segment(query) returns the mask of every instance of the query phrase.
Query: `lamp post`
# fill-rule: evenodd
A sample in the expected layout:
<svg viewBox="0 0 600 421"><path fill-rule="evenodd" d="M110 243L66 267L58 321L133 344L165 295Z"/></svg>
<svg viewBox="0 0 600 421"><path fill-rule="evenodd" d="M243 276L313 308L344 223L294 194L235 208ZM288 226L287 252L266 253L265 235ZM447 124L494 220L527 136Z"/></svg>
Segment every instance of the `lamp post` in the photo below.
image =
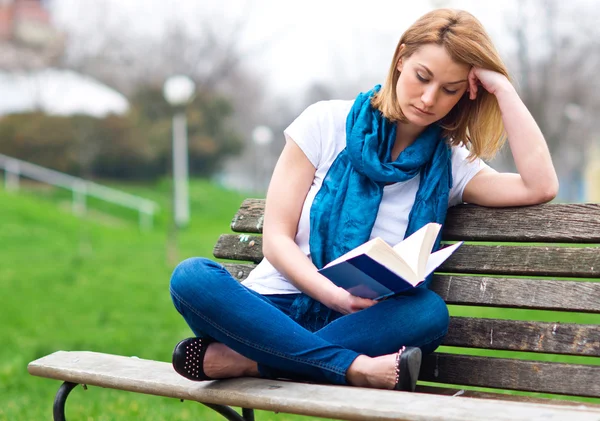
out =
<svg viewBox="0 0 600 421"><path fill-rule="evenodd" d="M175 225L179 228L183 227L189 223L190 215L188 185L188 156L187 133L187 124L185 111L185 107L192 99L195 89L195 84L189 77L182 75L176 75L168 78L165 82L163 88L163 94L168 103L172 106L174 111L173 118L172 140L173 144L172 148L173 154L173 185L174 189L173 200L173 216Z"/></svg>
<svg viewBox="0 0 600 421"><path fill-rule="evenodd" d="M267 146L273 141L273 132L270 127L263 125L259 125L252 130L252 139L255 145L255 184L254 189L258 192L263 186L265 167L268 163L265 155L261 156L262 148Z"/></svg>

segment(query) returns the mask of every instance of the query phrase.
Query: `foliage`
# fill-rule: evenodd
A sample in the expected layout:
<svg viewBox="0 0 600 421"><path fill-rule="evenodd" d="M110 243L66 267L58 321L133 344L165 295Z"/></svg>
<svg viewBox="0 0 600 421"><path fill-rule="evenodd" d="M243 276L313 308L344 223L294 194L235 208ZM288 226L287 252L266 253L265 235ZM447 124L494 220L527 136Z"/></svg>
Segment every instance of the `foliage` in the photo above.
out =
<svg viewBox="0 0 600 421"><path fill-rule="evenodd" d="M171 153L171 109L158 89L148 87L139 91L132 99L130 110L125 116L109 115L103 118L79 115L69 117L48 115L38 112L10 115L0 119L0 153L36 163L43 166L76 175L120 179L152 179L166 174L170 171ZM240 135L231 128L230 120L234 111L229 101L222 97L199 93L186 110L188 118L188 136L190 156L190 173L208 176L217 171L225 158L240 152L242 144Z"/></svg>
<svg viewBox="0 0 600 421"><path fill-rule="evenodd" d="M240 153L243 145L241 135L233 130L232 119L234 111L232 104L226 98L204 92L198 92L186 110L188 133L188 142L190 173L194 175L207 176L217 171L225 158ZM138 92L133 98L134 110L138 124L144 127L146 138L151 148L155 150L155 163L158 173L165 173L170 165L171 129L170 119L172 111L158 88L146 87Z"/></svg>
<svg viewBox="0 0 600 421"><path fill-rule="evenodd" d="M75 130L69 119L65 117L49 116L39 112L8 115L0 120L0 152L13 157L29 160L35 163L53 168L60 171L71 172L77 172L77 163L78 148Z"/></svg>

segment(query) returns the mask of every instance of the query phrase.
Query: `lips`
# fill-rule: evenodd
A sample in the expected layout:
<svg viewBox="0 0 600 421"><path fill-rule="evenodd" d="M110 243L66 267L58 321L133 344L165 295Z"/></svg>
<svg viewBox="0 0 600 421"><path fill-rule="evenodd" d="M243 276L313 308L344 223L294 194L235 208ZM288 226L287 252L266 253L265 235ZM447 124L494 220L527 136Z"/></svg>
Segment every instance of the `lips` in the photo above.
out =
<svg viewBox="0 0 600 421"><path fill-rule="evenodd" d="M420 113L426 115L434 115L433 113L429 112L427 112L415 106L412 106Z"/></svg>

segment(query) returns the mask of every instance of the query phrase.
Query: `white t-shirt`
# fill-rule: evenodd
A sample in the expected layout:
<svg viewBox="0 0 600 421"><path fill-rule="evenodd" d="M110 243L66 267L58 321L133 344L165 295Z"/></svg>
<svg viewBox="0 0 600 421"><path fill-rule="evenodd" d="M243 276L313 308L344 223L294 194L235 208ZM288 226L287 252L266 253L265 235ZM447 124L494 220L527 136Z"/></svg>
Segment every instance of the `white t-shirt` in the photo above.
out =
<svg viewBox="0 0 600 421"><path fill-rule="evenodd" d="M309 257L310 208L326 174L337 156L346 147L346 119L354 101L333 100L318 102L308 107L284 132L287 141L295 141L316 169L315 177L305 200L298 225L295 242L305 254ZM419 185L420 175L407 181L395 183L384 187L383 195L370 238L380 237L393 246L403 240L408 223L408 216L413 205ZM265 257L242 284L262 294L275 294L298 293L298 289L273 267ZM469 152L465 147L452 147L452 166L453 184L449 196L449 207L462 203L462 196L465 186L478 171L487 165L479 159L469 162L466 158Z"/></svg>

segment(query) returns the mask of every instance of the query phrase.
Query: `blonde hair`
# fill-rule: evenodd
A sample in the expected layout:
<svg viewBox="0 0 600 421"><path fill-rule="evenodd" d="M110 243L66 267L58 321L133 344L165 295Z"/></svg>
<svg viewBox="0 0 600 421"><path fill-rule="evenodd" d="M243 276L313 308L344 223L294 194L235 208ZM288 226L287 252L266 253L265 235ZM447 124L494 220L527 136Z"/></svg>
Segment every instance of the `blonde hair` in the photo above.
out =
<svg viewBox="0 0 600 421"><path fill-rule="evenodd" d="M509 78L508 72L484 27L475 17L466 11L449 9L437 9L426 14L417 20L402 36L398 44L384 85L372 100L372 105L381 111L385 117L392 121L408 122L397 101L396 85L401 72L396 67L400 59L409 57L425 44L434 44L443 46L454 61L461 64L493 70L502 74ZM496 97L480 87L477 92L477 100L470 100L468 94L464 95L452 109L439 123L444 130L444 134L451 145L455 146L463 144L469 148L471 157L492 158L505 142L506 135Z"/></svg>

